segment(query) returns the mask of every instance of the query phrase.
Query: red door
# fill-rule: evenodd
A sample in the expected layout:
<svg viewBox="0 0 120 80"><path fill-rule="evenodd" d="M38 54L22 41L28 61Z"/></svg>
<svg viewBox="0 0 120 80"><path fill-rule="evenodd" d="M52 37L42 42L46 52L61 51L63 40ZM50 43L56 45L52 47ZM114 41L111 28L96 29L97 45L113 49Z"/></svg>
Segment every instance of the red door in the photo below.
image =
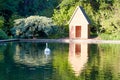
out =
<svg viewBox="0 0 120 80"><path fill-rule="evenodd" d="M76 37L75 35L76 38L81 37L81 26L76 26L75 32L76 34L75 33Z"/></svg>

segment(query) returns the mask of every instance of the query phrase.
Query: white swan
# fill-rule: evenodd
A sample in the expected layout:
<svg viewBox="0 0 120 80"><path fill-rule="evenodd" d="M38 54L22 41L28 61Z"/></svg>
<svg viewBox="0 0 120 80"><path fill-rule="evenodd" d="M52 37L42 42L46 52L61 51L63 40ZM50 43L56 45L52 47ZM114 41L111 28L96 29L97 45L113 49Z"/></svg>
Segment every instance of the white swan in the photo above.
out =
<svg viewBox="0 0 120 80"><path fill-rule="evenodd" d="M44 51L44 53L47 57L48 54L49 56L51 52L50 49L48 47L48 43L46 43L46 47Z"/></svg>

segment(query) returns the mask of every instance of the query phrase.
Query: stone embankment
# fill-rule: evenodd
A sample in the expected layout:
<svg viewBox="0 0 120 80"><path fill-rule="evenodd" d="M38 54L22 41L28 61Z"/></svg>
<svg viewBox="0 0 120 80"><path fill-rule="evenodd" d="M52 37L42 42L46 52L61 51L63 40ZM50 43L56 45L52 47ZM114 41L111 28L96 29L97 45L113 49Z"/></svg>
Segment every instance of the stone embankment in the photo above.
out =
<svg viewBox="0 0 120 80"><path fill-rule="evenodd" d="M53 43L56 42L56 43L60 42L58 43L72 43L70 42L77 43L92 43L90 44L95 43L107 43L120 44L120 40L104 40L90 39L10 39L6 40L0 40L0 43L5 42L12 42L16 41L23 42L46 42L51 43L49 42Z"/></svg>
<svg viewBox="0 0 120 80"><path fill-rule="evenodd" d="M19 39L8 39L6 40L0 40L0 43L4 42L8 42L19 41Z"/></svg>

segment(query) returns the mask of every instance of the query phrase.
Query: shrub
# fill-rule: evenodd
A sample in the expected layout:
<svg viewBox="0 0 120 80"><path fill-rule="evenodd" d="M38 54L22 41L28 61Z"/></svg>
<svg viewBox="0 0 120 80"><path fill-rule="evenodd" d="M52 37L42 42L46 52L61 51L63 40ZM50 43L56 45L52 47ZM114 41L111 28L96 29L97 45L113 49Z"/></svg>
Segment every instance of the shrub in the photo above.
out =
<svg viewBox="0 0 120 80"><path fill-rule="evenodd" d="M25 38L34 38L47 37L53 33L54 32L53 27L54 26L51 18L49 18L42 16L30 16L30 17L18 19L14 20L14 26L11 30L14 37Z"/></svg>
<svg viewBox="0 0 120 80"><path fill-rule="evenodd" d="M0 39L7 39L8 37L4 31L0 29Z"/></svg>

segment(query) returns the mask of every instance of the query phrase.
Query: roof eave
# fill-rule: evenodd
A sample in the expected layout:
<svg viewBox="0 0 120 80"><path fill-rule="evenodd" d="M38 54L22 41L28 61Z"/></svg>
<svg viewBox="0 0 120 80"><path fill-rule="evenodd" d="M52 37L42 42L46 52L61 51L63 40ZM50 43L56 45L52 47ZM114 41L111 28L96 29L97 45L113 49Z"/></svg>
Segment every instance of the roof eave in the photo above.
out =
<svg viewBox="0 0 120 80"><path fill-rule="evenodd" d="M68 20L68 24L70 24L74 16L77 11L78 8L79 10L79 6L77 6L77 7L73 13L69 21Z"/></svg>

